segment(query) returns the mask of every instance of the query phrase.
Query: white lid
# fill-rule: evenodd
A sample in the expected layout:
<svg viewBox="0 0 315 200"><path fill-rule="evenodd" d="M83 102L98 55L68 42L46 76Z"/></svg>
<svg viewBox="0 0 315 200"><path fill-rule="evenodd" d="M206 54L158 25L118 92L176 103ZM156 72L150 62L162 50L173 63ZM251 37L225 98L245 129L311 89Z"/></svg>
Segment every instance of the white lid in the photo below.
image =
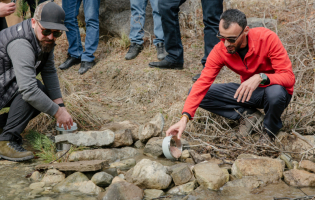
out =
<svg viewBox="0 0 315 200"><path fill-rule="evenodd" d="M62 124L60 129L59 124L58 122L56 125L56 130L59 131L73 131L77 130L77 125L74 121L73 123L73 126L70 127L72 128L65 130Z"/></svg>

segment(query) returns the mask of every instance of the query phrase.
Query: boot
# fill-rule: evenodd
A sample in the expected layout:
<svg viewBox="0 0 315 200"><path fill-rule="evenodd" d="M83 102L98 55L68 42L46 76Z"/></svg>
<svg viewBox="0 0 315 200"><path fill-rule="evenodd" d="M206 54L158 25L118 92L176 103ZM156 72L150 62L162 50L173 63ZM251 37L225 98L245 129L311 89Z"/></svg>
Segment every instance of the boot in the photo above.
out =
<svg viewBox="0 0 315 200"><path fill-rule="evenodd" d="M241 117L240 121L239 132L243 137L245 137L251 134L254 127L258 126L263 120L264 116L261 112L257 110L257 111L253 113L246 116L246 114L245 113L245 118Z"/></svg>
<svg viewBox="0 0 315 200"><path fill-rule="evenodd" d="M25 149L16 142L14 141L0 141L0 157L7 160L14 161L23 161L33 159L34 157L33 153L30 151L25 150Z"/></svg>
<svg viewBox="0 0 315 200"><path fill-rule="evenodd" d="M163 59L162 61L158 62L151 62L149 63L149 67L153 68L156 67L154 68L169 69L177 69L182 70L183 68L183 63L173 63L166 61L168 60Z"/></svg>
<svg viewBox="0 0 315 200"><path fill-rule="evenodd" d="M73 66L74 65L81 63L81 58L77 58L71 57L68 53L68 57L66 61L59 66L59 69L64 70L65 70Z"/></svg>
<svg viewBox="0 0 315 200"><path fill-rule="evenodd" d="M125 57L126 60L130 60L136 58L139 53L143 50L143 45L140 45L135 43L131 43L130 47Z"/></svg>
<svg viewBox="0 0 315 200"><path fill-rule="evenodd" d="M82 61L81 64L80 68L78 72L80 75L81 75L85 73L90 69L96 64L95 61L90 62L84 61Z"/></svg>
<svg viewBox="0 0 315 200"><path fill-rule="evenodd" d="M164 43L158 43L156 46L157 52L157 56L158 60L163 60L165 58L167 53L166 54Z"/></svg>

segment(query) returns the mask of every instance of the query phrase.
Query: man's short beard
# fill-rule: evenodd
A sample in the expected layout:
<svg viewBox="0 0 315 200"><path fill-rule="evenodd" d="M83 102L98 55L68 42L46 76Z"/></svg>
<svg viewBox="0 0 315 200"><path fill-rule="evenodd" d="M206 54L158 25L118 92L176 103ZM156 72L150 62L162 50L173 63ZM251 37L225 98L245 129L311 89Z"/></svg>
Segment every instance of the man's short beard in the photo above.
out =
<svg viewBox="0 0 315 200"><path fill-rule="evenodd" d="M42 40L44 41L40 41L40 46L42 51L48 53L53 50L54 46L55 46L55 42L52 40ZM45 41L52 41L52 43L45 43Z"/></svg>

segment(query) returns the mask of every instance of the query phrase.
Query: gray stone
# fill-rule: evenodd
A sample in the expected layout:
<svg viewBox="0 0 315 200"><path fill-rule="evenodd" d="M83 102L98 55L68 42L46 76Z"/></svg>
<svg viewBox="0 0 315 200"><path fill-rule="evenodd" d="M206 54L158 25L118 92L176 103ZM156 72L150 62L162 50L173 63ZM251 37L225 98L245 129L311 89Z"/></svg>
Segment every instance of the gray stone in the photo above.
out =
<svg viewBox="0 0 315 200"><path fill-rule="evenodd" d="M273 19L263 18L259 18L253 17L251 18L247 18L248 25L250 28L261 27L265 27L269 29L274 28L277 26L277 21Z"/></svg>
<svg viewBox="0 0 315 200"><path fill-rule="evenodd" d="M144 190L144 200L149 200L160 197L160 196L164 195L164 192L162 190L152 189L148 189Z"/></svg>
<svg viewBox="0 0 315 200"><path fill-rule="evenodd" d="M116 168L105 168L107 169L103 169L103 171L109 174L114 177L118 175L117 170Z"/></svg>
<svg viewBox="0 0 315 200"><path fill-rule="evenodd" d="M191 179L193 175L189 167L187 165L185 166L180 166L174 169L173 170L173 171L171 175L176 186L181 185L187 183Z"/></svg>
<svg viewBox="0 0 315 200"><path fill-rule="evenodd" d="M166 189L170 184L172 180L171 176L167 174L168 170L166 167L159 163L148 159L142 159L141 161L137 163L135 167L128 171L126 175L126 180L129 182L133 183L141 188L152 189Z"/></svg>
<svg viewBox="0 0 315 200"><path fill-rule="evenodd" d="M124 174L119 174L118 177L124 180L125 180L125 178Z"/></svg>
<svg viewBox="0 0 315 200"><path fill-rule="evenodd" d="M110 168L114 168L118 169L122 171L126 171L130 169L136 165L136 160L134 159L126 159L128 160L124 160L119 162L115 162L110 164Z"/></svg>
<svg viewBox="0 0 315 200"><path fill-rule="evenodd" d="M159 136L159 134L156 129L157 129L155 125L149 123L149 124L144 125L139 127L139 140L143 142L145 142L149 140L150 138Z"/></svg>
<svg viewBox="0 0 315 200"><path fill-rule="evenodd" d="M163 136L161 135L164 127L164 118L162 114L160 113L158 113L149 123L155 126L156 127L155 130L157 132L158 136Z"/></svg>
<svg viewBox="0 0 315 200"><path fill-rule="evenodd" d="M145 144L143 143L139 140L137 140L134 145L137 149L141 149L144 148Z"/></svg>
<svg viewBox="0 0 315 200"><path fill-rule="evenodd" d="M105 172L99 172L95 174L94 174L91 180L94 183L98 186L105 187L105 186L109 186L111 183L113 179L113 176Z"/></svg>
<svg viewBox="0 0 315 200"><path fill-rule="evenodd" d="M226 175L219 166L215 163L207 162L203 162L205 163L200 163L196 165L195 166L193 170L196 178L199 184L200 185L206 188L213 190L219 190L220 186L221 187L227 182Z"/></svg>
<svg viewBox="0 0 315 200"><path fill-rule="evenodd" d="M156 158L162 155L163 155L162 145L163 141L164 138L160 137L152 137L146 144L143 153L148 156Z"/></svg>
<svg viewBox="0 0 315 200"><path fill-rule="evenodd" d="M43 182L36 182L38 183L33 183L28 187L33 190L40 188L43 188L45 185L45 183Z"/></svg>
<svg viewBox="0 0 315 200"><path fill-rule="evenodd" d="M247 158L237 159L234 163L231 170L233 175L237 178L241 178L245 176L253 176L265 178L268 177L268 182L270 183L277 182L281 179L284 168L283 163L281 160L262 157L258 158Z"/></svg>
<svg viewBox="0 0 315 200"><path fill-rule="evenodd" d="M201 186L195 190L190 193L185 197L181 200L223 200L221 196L216 191L205 189Z"/></svg>
<svg viewBox="0 0 315 200"><path fill-rule="evenodd" d="M118 176L114 177L114 179L112 180L112 184L113 184L117 182L125 181L125 180Z"/></svg>
<svg viewBox="0 0 315 200"><path fill-rule="evenodd" d="M195 164L197 164L206 160L200 155L193 150L190 150L189 152L190 156L193 160Z"/></svg>
<svg viewBox="0 0 315 200"><path fill-rule="evenodd" d="M41 177L41 175L39 171L34 171L31 176L30 178L31 180L36 182L39 181L40 181Z"/></svg>
<svg viewBox="0 0 315 200"><path fill-rule="evenodd" d="M104 191L103 189L99 187L91 181L86 181L82 183L81 183L79 187L78 188L79 192L86 194L93 195L100 195L98 194Z"/></svg>
<svg viewBox="0 0 315 200"><path fill-rule="evenodd" d="M289 185L297 187L314 187L315 185L315 174L303 170L293 169L283 173L284 177L284 181Z"/></svg>
<svg viewBox="0 0 315 200"><path fill-rule="evenodd" d="M144 195L143 194L143 190L133 184L129 183L125 181L121 181L112 184L107 188L105 193L101 196L100 195L99 199L104 200L115 200L113 199L122 200L142 200Z"/></svg>
<svg viewBox="0 0 315 200"><path fill-rule="evenodd" d="M76 172L76 173L70 175L64 180L53 187L53 191L56 192L66 192L78 190L79 186L85 181L89 181L89 180L84 174L80 172Z"/></svg>
<svg viewBox="0 0 315 200"><path fill-rule="evenodd" d="M55 169L49 169L46 173L42 180L40 181L45 183L47 184L51 184L58 183L64 180L65 178L65 174Z"/></svg>
<svg viewBox="0 0 315 200"><path fill-rule="evenodd" d="M178 186L171 188L167 193L167 194L178 195L185 195L193 191L195 188L196 183L194 182L191 182Z"/></svg>
<svg viewBox="0 0 315 200"><path fill-rule="evenodd" d="M109 163L115 162L117 160L123 160L135 157L139 154L139 150L129 147L125 147L120 149L115 148L109 149L104 149L86 150L82 151L74 152L70 154L69 159L70 162L82 160L103 160L108 162Z"/></svg>
<svg viewBox="0 0 315 200"><path fill-rule="evenodd" d="M115 136L114 143L113 142L112 147L116 147L129 146L133 144L133 141L131 131L130 129L126 129L124 130L119 130L115 132Z"/></svg>
<svg viewBox="0 0 315 200"><path fill-rule="evenodd" d="M86 161L70 162L58 163L48 164L44 164L38 165L34 168L37 170L45 169L49 169L53 168L57 169L61 171L75 171L82 172L97 171L102 169L107 163L106 161L100 160L93 160L91 161Z"/></svg>
<svg viewBox="0 0 315 200"><path fill-rule="evenodd" d="M113 131L114 132L121 130L123 130L127 129L131 130L131 134L132 134L133 141L135 141L139 140L138 131L139 127L137 125L133 124L129 121L125 121L121 122L117 122L109 124L106 125L101 128L101 130L104 130L108 129Z"/></svg>
<svg viewBox="0 0 315 200"><path fill-rule="evenodd" d="M115 136L114 132L110 130L106 130L102 131L79 131L78 133L64 134L55 136L55 142L58 143L69 143L78 146L100 146L98 147L104 146L108 146L112 144L114 142Z"/></svg>
<svg viewBox="0 0 315 200"><path fill-rule="evenodd" d="M315 171L315 163L311 161L307 160L302 160L300 163L300 168L301 168L303 169L314 173Z"/></svg>

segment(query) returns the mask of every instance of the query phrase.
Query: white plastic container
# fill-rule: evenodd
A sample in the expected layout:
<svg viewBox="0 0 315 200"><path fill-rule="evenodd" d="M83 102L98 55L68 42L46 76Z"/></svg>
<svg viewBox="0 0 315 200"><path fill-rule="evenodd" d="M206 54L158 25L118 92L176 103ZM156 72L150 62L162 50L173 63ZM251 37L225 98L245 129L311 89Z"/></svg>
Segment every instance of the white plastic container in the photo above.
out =
<svg viewBox="0 0 315 200"><path fill-rule="evenodd" d="M174 160L178 159L181 155L182 151L182 145L181 141L177 139L177 136L167 136L169 137L165 137L162 144L162 148L164 156L168 159ZM177 148L176 151L180 153L180 155L176 155L178 156L172 154L172 148Z"/></svg>
<svg viewBox="0 0 315 200"><path fill-rule="evenodd" d="M57 135L65 134L74 133L77 129L77 125L74 121L73 124L74 125L70 127L72 128L70 129L65 130L62 124L61 128L60 129L59 124L56 125L56 129ZM57 151L69 150L71 146L71 144L62 143L58 143L57 145L56 143L56 147Z"/></svg>

